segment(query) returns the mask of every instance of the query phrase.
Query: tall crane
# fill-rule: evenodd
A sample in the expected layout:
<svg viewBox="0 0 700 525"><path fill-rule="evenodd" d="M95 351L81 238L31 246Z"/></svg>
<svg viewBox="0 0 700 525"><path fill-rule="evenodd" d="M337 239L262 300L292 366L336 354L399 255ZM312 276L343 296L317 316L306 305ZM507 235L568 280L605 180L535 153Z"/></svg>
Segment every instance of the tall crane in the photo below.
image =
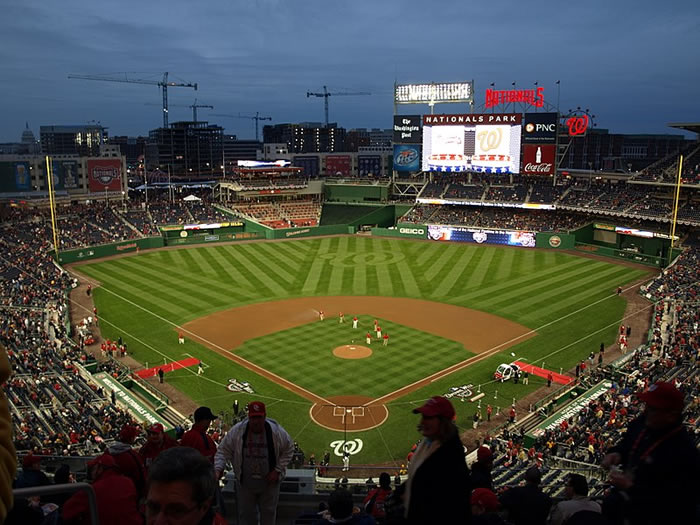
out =
<svg viewBox="0 0 700 525"><path fill-rule="evenodd" d="M198 88L198 83L179 83L168 81L168 72L164 72L162 80L153 80L129 78L125 72L119 76L99 75L68 75L69 79L97 80L102 81L140 84L151 85L155 85L162 88L162 97L163 127L168 128L168 98L167 91L168 87L185 87L192 88L196 91Z"/></svg>
<svg viewBox="0 0 700 525"><path fill-rule="evenodd" d="M171 104L169 107L187 107L192 109L193 115L193 122L198 122L197 115L197 108L205 108L214 109L214 106L210 105L203 105L197 104L197 99L195 99L194 104L190 105ZM149 106L158 105L154 103L144 103Z"/></svg>
<svg viewBox="0 0 700 525"><path fill-rule="evenodd" d="M256 141L259 141L259 121L270 121L273 119L270 117L263 117L259 116L259 112L256 112L254 116L240 114L236 115L226 114L211 114L211 116L225 117L229 118L250 119L255 121L255 133Z"/></svg>
<svg viewBox="0 0 700 525"><path fill-rule="evenodd" d="M329 123L329 103L328 99L332 96L345 96L368 95L372 94L368 92L344 92L332 93L328 92L327 88L324 84L323 89L323 93L306 92L307 99L312 96L317 97L324 97L325 121L325 126L328 127Z"/></svg>

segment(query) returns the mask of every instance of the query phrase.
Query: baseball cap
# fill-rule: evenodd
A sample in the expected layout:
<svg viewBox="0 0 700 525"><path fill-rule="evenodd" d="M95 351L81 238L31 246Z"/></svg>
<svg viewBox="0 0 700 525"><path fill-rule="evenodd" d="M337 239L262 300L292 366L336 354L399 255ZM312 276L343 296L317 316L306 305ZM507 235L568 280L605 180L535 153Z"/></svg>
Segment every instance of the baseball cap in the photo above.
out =
<svg viewBox="0 0 700 525"><path fill-rule="evenodd" d="M470 499L470 503L482 506L489 512L498 512L499 504L498 498L494 492L486 488L477 488L472 493Z"/></svg>
<svg viewBox="0 0 700 525"><path fill-rule="evenodd" d="M148 432L151 433L163 433L164 429L163 425L159 423L155 423L148 428Z"/></svg>
<svg viewBox="0 0 700 525"><path fill-rule="evenodd" d="M259 401L254 401L248 404L248 417L262 416L266 416L266 408L264 403Z"/></svg>
<svg viewBox="0 0 700 525"><path fill-rule="evenodd" d="M639 393L636 396L648 406L661 409L673 410L677 409L682 410L684 406L684 395L676 388L674 384L666 382L657 382L649 387L647 391Z"/></svg>
<svg viewBox="0 0 700 525"><path fill-rule="evenodd" d="M107 468L116 468L117 466L115 459L109 454L103 454L95 458L87 463L87 466L90 467L97 465L101 465Z"/></svg>
<svg viewBox="0 0 700 525"><path fill-rule="evenodd" d="M218 417L214 415L209 407L200 407L194 411L194 418L195 422L203 420L214 420Z"/></svg>
<svg viewBox="0 0 700 525"><path fill-rule="evenodd" d="M449 400L441 396L434 396L425 402L423 406L414 409L412 413L420 413L425 416L430 417L440 416L452 420L455 415L455 409Z"/></svg>
<svg viewBox="0 0 700 525"><path fill-rule="evenodd" d="M477 459L480 461L484 461L488 459L492 458L493 454L490 448L482 445L477 451Z"/></svg>
<svg viewBox="0 0 700 525"><path fill-rule="evenodd" d="M42 458L31 453L23 457L22 464L23 468L26 468L37 464L41 462Z"/></svg>
<svg viewBox="0 0 700 525"><path fill-rule="evenodd" d="M136 437L138 437L141 432L141 429L135 426L129 425L124 425L120 431L119 438L121 442L126 443L133 443Z"/></svg>

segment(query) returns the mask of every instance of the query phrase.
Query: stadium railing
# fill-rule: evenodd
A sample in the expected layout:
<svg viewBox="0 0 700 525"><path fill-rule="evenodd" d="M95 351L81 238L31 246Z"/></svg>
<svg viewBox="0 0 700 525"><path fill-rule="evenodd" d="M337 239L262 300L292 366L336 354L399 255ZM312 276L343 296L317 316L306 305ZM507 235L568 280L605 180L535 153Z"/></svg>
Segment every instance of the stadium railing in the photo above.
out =
<svg viewBox="0 0 700 525"><path fill-rule="evenodd" d="M96 495L92 486L86 483L71 483L67 484L49 485L38 487L34 487L18 489L13 489L13 495L15 499L24 499L36 496L48 496L60 494L72 494L81 491L85 491L88 498L88 502L90 519L90 523L95 524L99 524Z"/></svg>

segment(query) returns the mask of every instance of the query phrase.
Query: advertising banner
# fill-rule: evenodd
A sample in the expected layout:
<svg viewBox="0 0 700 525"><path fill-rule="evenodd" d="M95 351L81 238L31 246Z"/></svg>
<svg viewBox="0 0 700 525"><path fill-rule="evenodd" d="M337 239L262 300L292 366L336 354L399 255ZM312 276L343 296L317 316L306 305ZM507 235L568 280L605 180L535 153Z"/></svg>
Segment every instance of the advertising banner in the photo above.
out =
<svg viewBox="0 0 700 525"><path fill-rule="evenodd" d="M558 128L558 113L528 113L524 115L523 130L523 143L554 144L556 140Z"/></svg>
<svg viewBox="0 0 700 525"><path fill-rule="evenodd" d="M358 172L360 176L367 176L371 175L377 177L382 176L381 157L378 155L360 155L358 158Z"/></svg>
<svg viewBox="0 0 700 525"><path fill-rule="evenodd" d="M0 192L5 192L28 191L31 189L31 179L29 162L23 161L2 161L0 164Z"/></svg>
<svg viewBox="0 0 700 525"><path fill-rule="evenodd" d="M556 170L556 145L544 145L526 144L523 148L522 173L530 175L553 175Z"/></svg>
<svg viewBox="0 0 700 525"><path fill-rule="evenodd" d="M432 240L441 241L447 241L468 242L480 244L494 244L516 246L531 248L536 247L536 233L524 231L496 230L477 229L437 225L428 225L428 238Z"/></svg>
<svg viewBox="0 0 700 525"><path fill-rule="evenodd" d="M326 157L326 176L351 176L351 157L348 155L330 155Z"/></svg>
<svg viewBox="0 0 700 525"><path fill-rule="evenodd" d="M454 115L424 115L423 120L423 150L422 171L453 172L471 171L490 173L520 173L521 126L522 114L456 114Z"/></svg>
<svg viewBox="0 0 700 525"><path fill-rule="evenodd" d="M421 140L421 115L394 115L393 143L414 144L420 144Z"/></svg>
<svg viewBox="0 0 700 525"><path fill-rule="evenodd" d="M320 172L320 162L318 156L294 156L293 159L293 165L296 167L302 168L304 175L312 177L318 176Z"/></svg>
<svg viewBox="0 0 700 525"><path fill-rule="evenodd" d="M54 190L58 190L75 189L79 187L79 179L78 174L79 162L76 160L59 160L51 159Z"/></svg>
<svg viewBox="0 0 700 525"><path fill-rule="evenodd" d="M416 145L399 145L394 145L393 164L393 170L400 172L411 172L420 171L420 146Z"/></svg>
<svg viewBox="0 0 700 525"><path fill-rule="evenodd" d="M121 160L117 158L107 158L103 159L92 159L87 161L89 185L89 191L94 193L108 191L121 191L122 187L121 180Z"/></svg>

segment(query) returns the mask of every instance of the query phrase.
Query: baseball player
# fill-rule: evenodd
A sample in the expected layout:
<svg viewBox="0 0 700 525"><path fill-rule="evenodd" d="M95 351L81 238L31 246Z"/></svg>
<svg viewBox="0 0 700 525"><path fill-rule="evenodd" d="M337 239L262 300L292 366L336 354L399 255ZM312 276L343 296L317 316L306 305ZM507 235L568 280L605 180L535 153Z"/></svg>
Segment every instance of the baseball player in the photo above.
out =
<svg viewBox="0 0 700 525"><path fill-rule="evenodd" d="M358 321L359 321L357 316L354 316L352 320L353 324L353 329L357 329L358 327Z"/></svg>
<svg viewBox="0 0 700 525"><path fill-rule="evenodd" d="M367 332L366 337L366 344L369 345L371 344L371 336L370 332Z"/></svg>
<svg viewBox="0 0 700 525"><path fill-rule="evenodd" d="M319 312L319 317L320 321L323 321L325 317L324 314L324 313L321 309Z"/></svg>
<svg viewBox="0 0 700 525"><path fill-rule="evenodd" d="M184 344L185 342L184 335L180 332L178 335L178 343L180 344Z"/></svg>
<svg viewBox="0 0 700 525"><path fill-rule="evenodd" d="M382 333L381 328L378 324L376 328L376 334L377 338L381 340L382 338Z"/></svg>
<svg viewBox="0 0 700 525"><path fill-rule="evenodd" d="M383 346L388 346L389 337L388 334L385 333L383 336Z"/></svg>
<svg viewBox="0 0 700 525"><path fill-rule="evenodd" d="M343 312L340 312L339 315L339 323L342 324L344 323L344 316Z"/></svg>
<svg viewBox="0 0 700 525"><path fill-rule="evenodd" d="M204 369L202 365L202 364L201 360L198 364L198 367L197 374L200 375L204 374Z"/></svg>

